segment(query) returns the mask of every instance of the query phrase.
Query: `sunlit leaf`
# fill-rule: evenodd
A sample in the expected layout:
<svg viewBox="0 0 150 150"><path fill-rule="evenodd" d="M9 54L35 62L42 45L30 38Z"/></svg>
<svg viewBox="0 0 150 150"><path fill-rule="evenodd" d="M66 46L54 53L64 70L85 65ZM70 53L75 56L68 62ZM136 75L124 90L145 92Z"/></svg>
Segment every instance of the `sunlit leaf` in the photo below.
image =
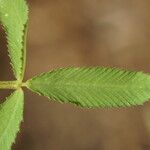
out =
<svg viewBox="0 0 150 150"><path fill-rule="evenodd" d="M63 102L65 103L70 102L82 107L94 108L97 107L125 107L135 105L140 105L150 98L150 76L141 72L134 72L117 69L105 68L96 67L94 68L69 68L59 69L46 73L37 76L27 82L27 87L33 91L40 94L48 97L48 98Z"/></svg>
<svg viewBox="0 0 150 150"><path fill-rule="evenodd" d="M10 150L11 148L12 143L15 141L16 135L19 130L20 122L22 121L23 117L23 106L24 102L23 100L24 98L22 90L21 89L16 91L7 98L5 102L0 105L0 150Z"/></svg>
<svg viewBox="0 0 150 150"><path fill-rule="evenodd" d="M8 46L9 55L11 60L11 63L15 77L18 79L22 78L24 69L24 65L25 61L24 59L25 51L24 45L25 37L25 26L27 22L28 16L28 9L25 1L23 0L0 0L0 21L3 26L6 33Z"/></svg>

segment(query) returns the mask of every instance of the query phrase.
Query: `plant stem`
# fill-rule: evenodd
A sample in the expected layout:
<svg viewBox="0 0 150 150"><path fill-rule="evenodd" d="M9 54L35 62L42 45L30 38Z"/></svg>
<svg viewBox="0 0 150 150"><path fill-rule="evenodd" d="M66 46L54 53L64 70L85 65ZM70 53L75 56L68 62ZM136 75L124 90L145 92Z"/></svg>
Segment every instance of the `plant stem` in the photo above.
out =
<svg viewBox="0 0 150 150"><path fill-rule="evenodd" d="M21 85L18 81L0 81L0 89L18 89Z"/></svg>

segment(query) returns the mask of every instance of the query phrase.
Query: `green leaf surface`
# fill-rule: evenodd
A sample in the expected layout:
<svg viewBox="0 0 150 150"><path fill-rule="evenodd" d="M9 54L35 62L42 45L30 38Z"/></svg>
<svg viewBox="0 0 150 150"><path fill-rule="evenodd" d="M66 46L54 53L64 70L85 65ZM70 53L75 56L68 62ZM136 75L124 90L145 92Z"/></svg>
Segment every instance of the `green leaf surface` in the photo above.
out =
<svg viewBox="0 0 150 150"><path fill-rule="evenodd" d="M0 105L0 150L10 150L11 148L12 143L15 141L16 135L19 130L20 122L22 121L23 117L23 110L24 100L23 91L20 89L16 91L7 98L5 102Z"/></svg>
<svg viewBox="0 0 150 150"><path fill-rule="evenodd" d="M44 73L31 79L27 81L26 86L33 91L54 100L66 103L70 102L82 107L88 108L105 107L125 107L135 105L140 105L150 98L150 76L141 72L134 72L117 69L94 67L96 68L69 68L59 69L46 73Z"/></svg>
<svg viewBox="0 0 150 150"><path fill-rule="evenodd" d="M13 69L14 74L17 79L23 78L22 75L23 77L24 64L25 62L24 57L25 51L24 46L25 36L24 38L25 28L26 23L27 25L28 13L28 8L25 1L23 0L0 0L0 21L3 26L5 31L6 31L8 45L9 55L11 60L11 64Z"/></svg>

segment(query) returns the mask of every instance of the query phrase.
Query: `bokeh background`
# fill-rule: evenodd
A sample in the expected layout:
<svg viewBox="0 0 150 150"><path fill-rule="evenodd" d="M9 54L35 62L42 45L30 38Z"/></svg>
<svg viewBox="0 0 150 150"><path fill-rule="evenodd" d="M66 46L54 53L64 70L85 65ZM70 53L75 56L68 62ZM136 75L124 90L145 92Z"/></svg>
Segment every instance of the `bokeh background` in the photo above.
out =
<svg viewBox="0 0 150 150"><path fill-rule="evenodd" d="M39 73L48 71L55 68L70 66L105 66L118 67L133 70L142 70L145 72L150 72L150 0L61 0L28 0L30 12L27 53L27 66L25 80L26 80ZM69 104L62 104L54 102L25 90L25 100L24 121L21 126L21 131L18 135L16 144L11 148L14 150L150 150L150 102L145 103L144 106L135 107L124 109L106 109L84 110ZM0 26L0 80L9 80L14 79L10 69L9 60L7 53L5 34ZM0 90L0 98L2 99L12 91Z"/></svg>

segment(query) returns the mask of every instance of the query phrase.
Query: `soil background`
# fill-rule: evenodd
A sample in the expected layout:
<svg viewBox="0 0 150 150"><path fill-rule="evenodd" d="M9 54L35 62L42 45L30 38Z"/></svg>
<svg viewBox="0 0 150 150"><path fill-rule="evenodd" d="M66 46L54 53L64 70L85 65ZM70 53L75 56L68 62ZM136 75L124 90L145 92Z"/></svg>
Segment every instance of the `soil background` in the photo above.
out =
<svg viewBox="0 0 150 150"><path fill-rule="evenodd" d="M103 66L118 67L132 70L143 71L149 73L150 71L150 0L73 0L28 0L30 11L29 30L27 44L27 66L25 80L26 80L39 73L46 72L59 67L76 66ZM25 89L25 100L24 121L21 125L21 131L18 135L16 144L13 145L13 150L150 150L150 102L146 102L143 106L133 107L125 109L105 109L85 110L69 104L62 104L51 101L47 98L36 95ZM10 80L14 78L10 69L9 60L7 53L5 34L1 26L0 33L0 80ZM0 90L0 98L2 99L12 91Z"/></svg>

